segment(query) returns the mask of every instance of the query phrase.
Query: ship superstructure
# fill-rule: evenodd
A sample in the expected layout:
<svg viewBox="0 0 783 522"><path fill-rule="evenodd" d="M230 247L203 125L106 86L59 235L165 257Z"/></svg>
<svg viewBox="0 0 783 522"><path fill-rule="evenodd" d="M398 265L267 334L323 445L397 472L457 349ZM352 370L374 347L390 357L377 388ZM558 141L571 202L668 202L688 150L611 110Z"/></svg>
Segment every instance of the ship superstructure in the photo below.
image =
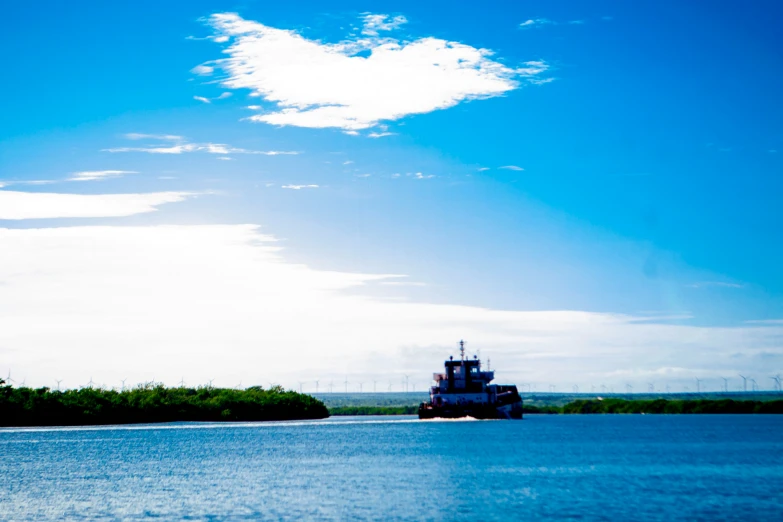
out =
<svg viewBox="0 0 783 522"><path fill-rule="evenodd" d="M460 341L460 359L455 361L452 355L444 364L446 372L432 374L435 385L430 388L430 401L419 406L419 418L455 418L468 416L481 419L522 419L522 400L515 386L489 384L495 377L488 364L486 370L482 370L480 359L476 356L472 359L465 357L464 341Z"/></svg>

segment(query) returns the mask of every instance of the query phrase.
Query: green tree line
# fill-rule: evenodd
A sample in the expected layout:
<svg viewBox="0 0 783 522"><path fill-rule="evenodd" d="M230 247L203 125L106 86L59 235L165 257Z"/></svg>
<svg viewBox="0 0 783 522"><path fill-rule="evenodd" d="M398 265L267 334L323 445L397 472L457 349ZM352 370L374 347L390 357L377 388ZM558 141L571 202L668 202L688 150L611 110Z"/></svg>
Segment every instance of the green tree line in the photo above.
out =
<svg viewBox="0 0 783 522"><path fill-rule="evenodd" d="M145 423L184 421L259 421L313 419L329 417L329 412L322 402L308 395L285 390L279 386L267 389L252 387L241 390L206 387L190 388L166 388L162 384L144 385L122 391L88 388L60 391L43 388L11 387L0 379L0 426L52 426Z"/></svg>

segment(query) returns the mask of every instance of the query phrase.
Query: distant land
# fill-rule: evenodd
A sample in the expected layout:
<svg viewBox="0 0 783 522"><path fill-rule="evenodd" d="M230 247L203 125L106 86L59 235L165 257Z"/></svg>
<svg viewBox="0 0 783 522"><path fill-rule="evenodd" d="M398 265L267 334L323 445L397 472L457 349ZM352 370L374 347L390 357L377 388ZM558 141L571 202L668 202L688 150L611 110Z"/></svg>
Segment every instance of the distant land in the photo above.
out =
<svg viewBox="0 0 783 522"><path fill-rule="evenodd" d="M428 394L423 392L351 393L320 393L309 395L274 386L267 389L257 386L240 389L215 388L208 386L194 388L180 387L168 388L160 384L148 384L122 390L111 390L87 387L62 391L42 388L13 387L0 380L0 426L66 426L172 422L261 421L319 419L334 415L415 415L420 403L428 400ZM525 414L629 414L764 413L783 414L783 392L749 392L727 393L646 394L532 393L523 395Z"/></svg>
<svg viewBox="0 0 783 522"><path fill-rule="evenodd" d="M523 394L524 412L528 414L593 414L597 413L612 414L632 413L659 414L695 414L700 413L745 414L750 413L783 414L783 392L745 392L731 393L709 392L705 393L640 394L591 394L557 393ZM428 400L428 394L421 392L398 393L324 393L315 395L329 408L330 415L396 415L415 414L419 403Z"/></svg>
<svg viewBox="0 0 783 522"><path fill-rule="evenodd" d="M167 388L160 384L143 385L119 391L87 387L62 391L8 386L0 378L0 426L51 426L94 425L188 421L261 421L315 419L328 417L329 413L324 404L314 397L274 386L268 389L253 386L242 390L209 387L189 388Z"/></svg>

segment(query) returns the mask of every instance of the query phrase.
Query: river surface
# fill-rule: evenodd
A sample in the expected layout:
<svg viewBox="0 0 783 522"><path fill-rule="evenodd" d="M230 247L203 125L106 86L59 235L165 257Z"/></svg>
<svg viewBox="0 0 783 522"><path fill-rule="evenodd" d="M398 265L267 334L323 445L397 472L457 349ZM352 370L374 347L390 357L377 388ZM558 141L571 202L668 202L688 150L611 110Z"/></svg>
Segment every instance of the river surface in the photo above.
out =
<svg viewBox="0 0 783 522"><path fill-rule="evenodd" d="M783 416L655 415L529 416L522 421L419 421L411 417L351 417L302 422L215 424L195 423L109 427L25 429L0 429L0 520L367 520L510 520L533 519L564 520L781 520L783 516Z"/></svg>

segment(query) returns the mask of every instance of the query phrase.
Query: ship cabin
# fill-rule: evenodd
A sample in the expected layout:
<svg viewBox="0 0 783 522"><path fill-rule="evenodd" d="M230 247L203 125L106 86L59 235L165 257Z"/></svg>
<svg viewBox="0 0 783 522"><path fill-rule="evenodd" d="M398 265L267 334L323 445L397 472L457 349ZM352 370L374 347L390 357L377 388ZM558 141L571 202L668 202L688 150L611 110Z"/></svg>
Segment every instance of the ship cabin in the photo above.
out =
<svg viewBox="0 0 783 522"><path fill-rule="evenodd" d="M494 378L494 371L481 371L481 363L475 355L473 360L469 359L464 359L455 361L452 357L444 363L445 369L445 373L436 373L432 375L436 385L433 389L437 389L439 393L479 393L486 392L489 384Z"/></svg>

